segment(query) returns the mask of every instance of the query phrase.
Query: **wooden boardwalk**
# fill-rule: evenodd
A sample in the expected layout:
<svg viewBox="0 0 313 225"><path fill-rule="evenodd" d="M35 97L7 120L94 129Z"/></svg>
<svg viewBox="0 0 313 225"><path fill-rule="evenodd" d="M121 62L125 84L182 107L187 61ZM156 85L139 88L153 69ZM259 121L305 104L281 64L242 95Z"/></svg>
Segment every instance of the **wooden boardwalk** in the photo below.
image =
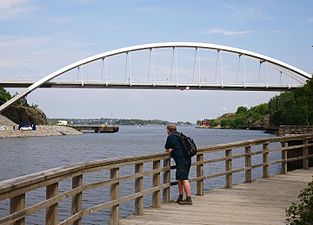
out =
<svg viewBox="0 0 313 225"><path fill-rule="evenodd" d="M184 224L189 225L193 224L220 225L274 225L285 224L285 209L289 207L290 203L297 200L297 196L301 190L307 187L308 182L312 181L313 168L306 170L298 170L290 172L286 175L278 175L268 178L257 179L253 183L236 185L231 189L217 189L210 191L203 196L194 196L193 199L194 204L191 206L185 206L174 203L163 204L157 209L153 208L145 209L143 216L130 216L120 221L121 225L146 224L161 225Z"/></svg>

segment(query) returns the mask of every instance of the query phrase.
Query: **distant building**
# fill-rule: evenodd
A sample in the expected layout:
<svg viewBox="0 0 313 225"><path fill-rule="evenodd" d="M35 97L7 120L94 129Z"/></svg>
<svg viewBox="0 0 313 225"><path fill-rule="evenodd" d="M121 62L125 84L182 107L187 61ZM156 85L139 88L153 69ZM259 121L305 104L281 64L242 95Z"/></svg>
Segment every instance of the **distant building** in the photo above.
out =
<svg viewBox="0 0 313 225"><path fill-rule="evenodd" d="M65 126L69 123L65 120L59 120L58 122L57 120L57 125Z"/></svg>
<svg viewBox="0 0 313 225"><path fill-rule="evenodd" d="M210 127L210 121L207 119L203 119L205 120L201 120L199 125L205 127Z"/></svg>

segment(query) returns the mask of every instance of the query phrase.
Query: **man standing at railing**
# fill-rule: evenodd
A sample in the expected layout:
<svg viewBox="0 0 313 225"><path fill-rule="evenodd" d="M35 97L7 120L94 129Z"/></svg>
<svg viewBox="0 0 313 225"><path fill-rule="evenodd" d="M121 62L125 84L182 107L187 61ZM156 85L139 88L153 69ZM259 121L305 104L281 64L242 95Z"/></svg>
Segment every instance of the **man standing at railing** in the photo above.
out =
<svg viewBox="0 0 313 225"><path fill-rule="evenodd" d="M181 144L177 134L178 134L177 129L175 124L171 124L167 126L167 131L168 135L165 146L166 152L170 153L174 160L176 165L176 180L178 180L178 186L179 196L176 202L179 204L186 205L192 205L190 183L188 179L191 163L191 159L186 153L183 148L182 144ZM186 199L184 201L183 198L183 194L184 190L186 195Z"/></svg>

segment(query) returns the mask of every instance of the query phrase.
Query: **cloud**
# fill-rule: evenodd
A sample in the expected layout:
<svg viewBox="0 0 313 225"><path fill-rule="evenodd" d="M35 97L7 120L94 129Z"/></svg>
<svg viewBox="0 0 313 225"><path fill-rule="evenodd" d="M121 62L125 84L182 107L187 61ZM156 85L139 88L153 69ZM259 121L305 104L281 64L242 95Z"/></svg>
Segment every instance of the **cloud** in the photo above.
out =
<svg viewBox="0 0 313 225"><path fill-rule="evenodd" d="M84 6L89 5L93 5L99 2L99 0L71 0L68 2L73 2L70 4L74 4Z"/></svg>
<svg viewBox="0 0 313 225"><path fill-rule="evenodd" d="M2 21L9 20L15 18L16 18L25 14L39 9L39 7L32 6L29 0L0 0L0 22Z"/></svg>
<svg viewBox="0 0 313 225"><path fill-rule="evenodd" d="M309 24L313 24L313 17L306 19L306 23Z"/></svg>
<svg viewBox="0 0 313 225"><path fill-rule="evenodd" d="M274 34L282 34L286 32L283 30L271 30L270 32Z"/></svg>
<svg viewBox="0 0 313 225"><path fill-rule="evenodd" d="M263 19L268 20L272 19L272 17L266 14L262 9L258 8L239 7L232 5L224 5L224 7L230 11L231 11L233 17L241 19Z"/></svg>
<svg viewBox="0 0 313 225"><path fill-rule="evenodd" d="M66 16L62 17L60 17L54 18L52 20L52 22L56 22L56 23L65 25L66 24L70 24L74 22L76 20L72 17Z"/></svg>
<svg viewBox="0 0 313 225"><path fill-rule="evenodd" d="M8 36L0 35L0 62L1 78L9 76L12 78L18 76L28 76L40 77L65 65L93 54L90 50L90 46L96 45L98 43L87 43L76 37L65 33L58 33L56 34L51 34L44 36Z"/></svg>
<svg viewBox="0 0 313 225"><path fill-rule="evenodd" d="M247 35L253 32L251 31L236 31L226 30L218 28L214 28L209 30L208 30L204 33L209 34L215 34L222 35L230 37L242 37Z"/></svg>

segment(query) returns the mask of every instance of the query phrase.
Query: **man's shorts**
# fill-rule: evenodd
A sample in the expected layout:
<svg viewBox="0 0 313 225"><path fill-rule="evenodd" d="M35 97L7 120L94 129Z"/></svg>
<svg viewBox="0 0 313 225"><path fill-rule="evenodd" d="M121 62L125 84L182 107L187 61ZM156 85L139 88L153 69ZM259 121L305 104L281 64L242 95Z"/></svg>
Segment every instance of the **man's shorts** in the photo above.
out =
<svg viewBox="0 0 313 225"><path fill-rule="evenodd" d="M189 173L191 164L191 160L178 160L176 163L176 180L188 180Z"/></svg>

